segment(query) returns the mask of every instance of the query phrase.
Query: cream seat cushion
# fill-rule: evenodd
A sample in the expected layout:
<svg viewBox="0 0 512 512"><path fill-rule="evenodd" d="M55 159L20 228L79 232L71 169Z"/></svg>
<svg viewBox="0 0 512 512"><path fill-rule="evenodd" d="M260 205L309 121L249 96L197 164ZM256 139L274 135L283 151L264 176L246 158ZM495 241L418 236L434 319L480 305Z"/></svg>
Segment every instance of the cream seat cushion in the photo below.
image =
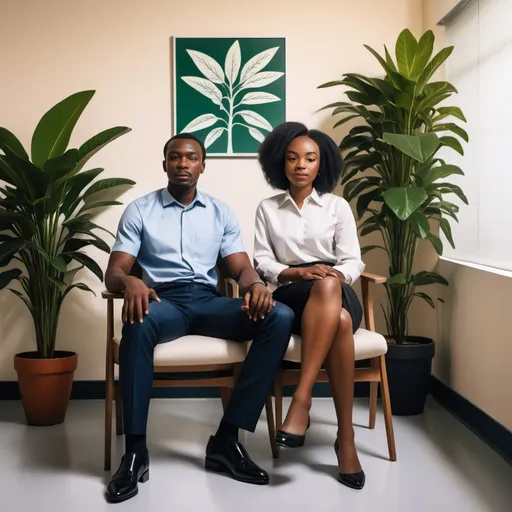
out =
<svg viewBox="0 0 512 512"><path fill-rule="evenodd" d="M380 334L361 328L356 331L354 336L355 350L355 360L362 360L372 358L386 354L387 350L387 343L384 337ZM301 361L301 336L297 335L292 335L286 352L284 358L284 360L297 363Z"/></svg>
<svg viewBox="0 0 512 512"><path fill-rule="evenodd" d="M172 341L158 344L155 349L154 356L154 366L170 366L203 365L236 363L243 362L246 356L247 350L246 342L236 342L228 340L211 337L195 335L188 335ZM113 338L116 344L120 343L119 338Z"/></svg>

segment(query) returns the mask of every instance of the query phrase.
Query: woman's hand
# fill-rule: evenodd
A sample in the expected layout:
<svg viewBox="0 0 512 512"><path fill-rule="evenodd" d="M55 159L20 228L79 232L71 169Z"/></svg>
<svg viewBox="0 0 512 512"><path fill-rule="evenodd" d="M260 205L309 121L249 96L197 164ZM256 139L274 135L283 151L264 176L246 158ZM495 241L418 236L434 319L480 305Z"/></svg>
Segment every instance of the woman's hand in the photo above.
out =
<svg viewBox="0 0 512 512"><path fill-rule="evenodd" d="M326 277L334 277L338 278L338 275L330 266L321 264L317 264L310 267L303 267L298 269L299 275L302 280L320 280Z"/></svg>

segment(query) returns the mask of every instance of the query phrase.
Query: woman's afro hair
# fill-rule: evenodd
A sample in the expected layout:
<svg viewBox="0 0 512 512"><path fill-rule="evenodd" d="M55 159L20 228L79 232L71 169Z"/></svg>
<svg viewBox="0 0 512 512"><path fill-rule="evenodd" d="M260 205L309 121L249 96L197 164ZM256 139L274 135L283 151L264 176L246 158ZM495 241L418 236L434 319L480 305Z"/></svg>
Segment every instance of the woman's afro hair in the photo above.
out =
<svg viewBox="0 0 512 512"><path fill-rule="evenodd" d="M260 146L258 152L258 159L266 180L274 189L283 190L289 190L289 182L285 173L285 161L288 147L295 138L302 136L310 137L318 146L320 151L320 162L319 173L313 184L319 194L332 192L338 183L343 170L343 162L341 151L331 137L319 130L308 130L304 124L297 122L286 122L279 125L271 132L267 136Z"/></svg>

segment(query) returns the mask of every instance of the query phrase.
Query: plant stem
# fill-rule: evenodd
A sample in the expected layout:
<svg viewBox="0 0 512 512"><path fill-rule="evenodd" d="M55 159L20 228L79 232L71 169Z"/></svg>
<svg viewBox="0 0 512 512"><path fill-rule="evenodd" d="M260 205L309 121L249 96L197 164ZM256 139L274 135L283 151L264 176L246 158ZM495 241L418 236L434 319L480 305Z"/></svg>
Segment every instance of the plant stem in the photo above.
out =
<svg viewBox="0 0 512 512"><path fill-rule="evenodd" d="M227 154L233 154L233 143L232 139L233 121L234 99L233 94L233 90L232 85L230 85L229 98L229 111L228 126L227 131L228 129L228 139Z"/></svg>

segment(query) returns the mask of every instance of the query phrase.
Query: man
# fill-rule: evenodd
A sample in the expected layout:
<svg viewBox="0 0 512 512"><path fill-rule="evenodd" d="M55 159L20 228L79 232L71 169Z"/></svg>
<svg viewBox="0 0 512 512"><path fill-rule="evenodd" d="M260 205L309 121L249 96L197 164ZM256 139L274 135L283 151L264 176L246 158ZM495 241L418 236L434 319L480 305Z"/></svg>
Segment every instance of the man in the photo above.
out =
<svg viewBox="0 0 512 512"><path fill-rule="evenodd" d="M228 406L215 435L210 437L206 450L205 467L209 470L226 473L236 480L254 484L268 484L268 474L254 463L238 440L238 428L253 432L290 338L294 315L286 306L276 303L252 266L243 245L239 226L233 213L226 205L197 189L198 178L205 170L205 148L197 138L189 134L178 134L165 144L163 168L168 177L168 186L136 200L127 207L121 218L116 239L106 273L106 287L113 292L124 292L123 327L119 358L126 445L120 467L108 485L106 495L109 500L117 502L130 498L139 492L137 483L147 481L149 474L149 460L146 442L146 429L153 374L154 346L190 334L203 335L241 341L253 340ZM219 254L244 294L244 299L221 298L216 288L217 278L215 267ZM136 258L143 271L143 280L129 275Z"/></svg>

